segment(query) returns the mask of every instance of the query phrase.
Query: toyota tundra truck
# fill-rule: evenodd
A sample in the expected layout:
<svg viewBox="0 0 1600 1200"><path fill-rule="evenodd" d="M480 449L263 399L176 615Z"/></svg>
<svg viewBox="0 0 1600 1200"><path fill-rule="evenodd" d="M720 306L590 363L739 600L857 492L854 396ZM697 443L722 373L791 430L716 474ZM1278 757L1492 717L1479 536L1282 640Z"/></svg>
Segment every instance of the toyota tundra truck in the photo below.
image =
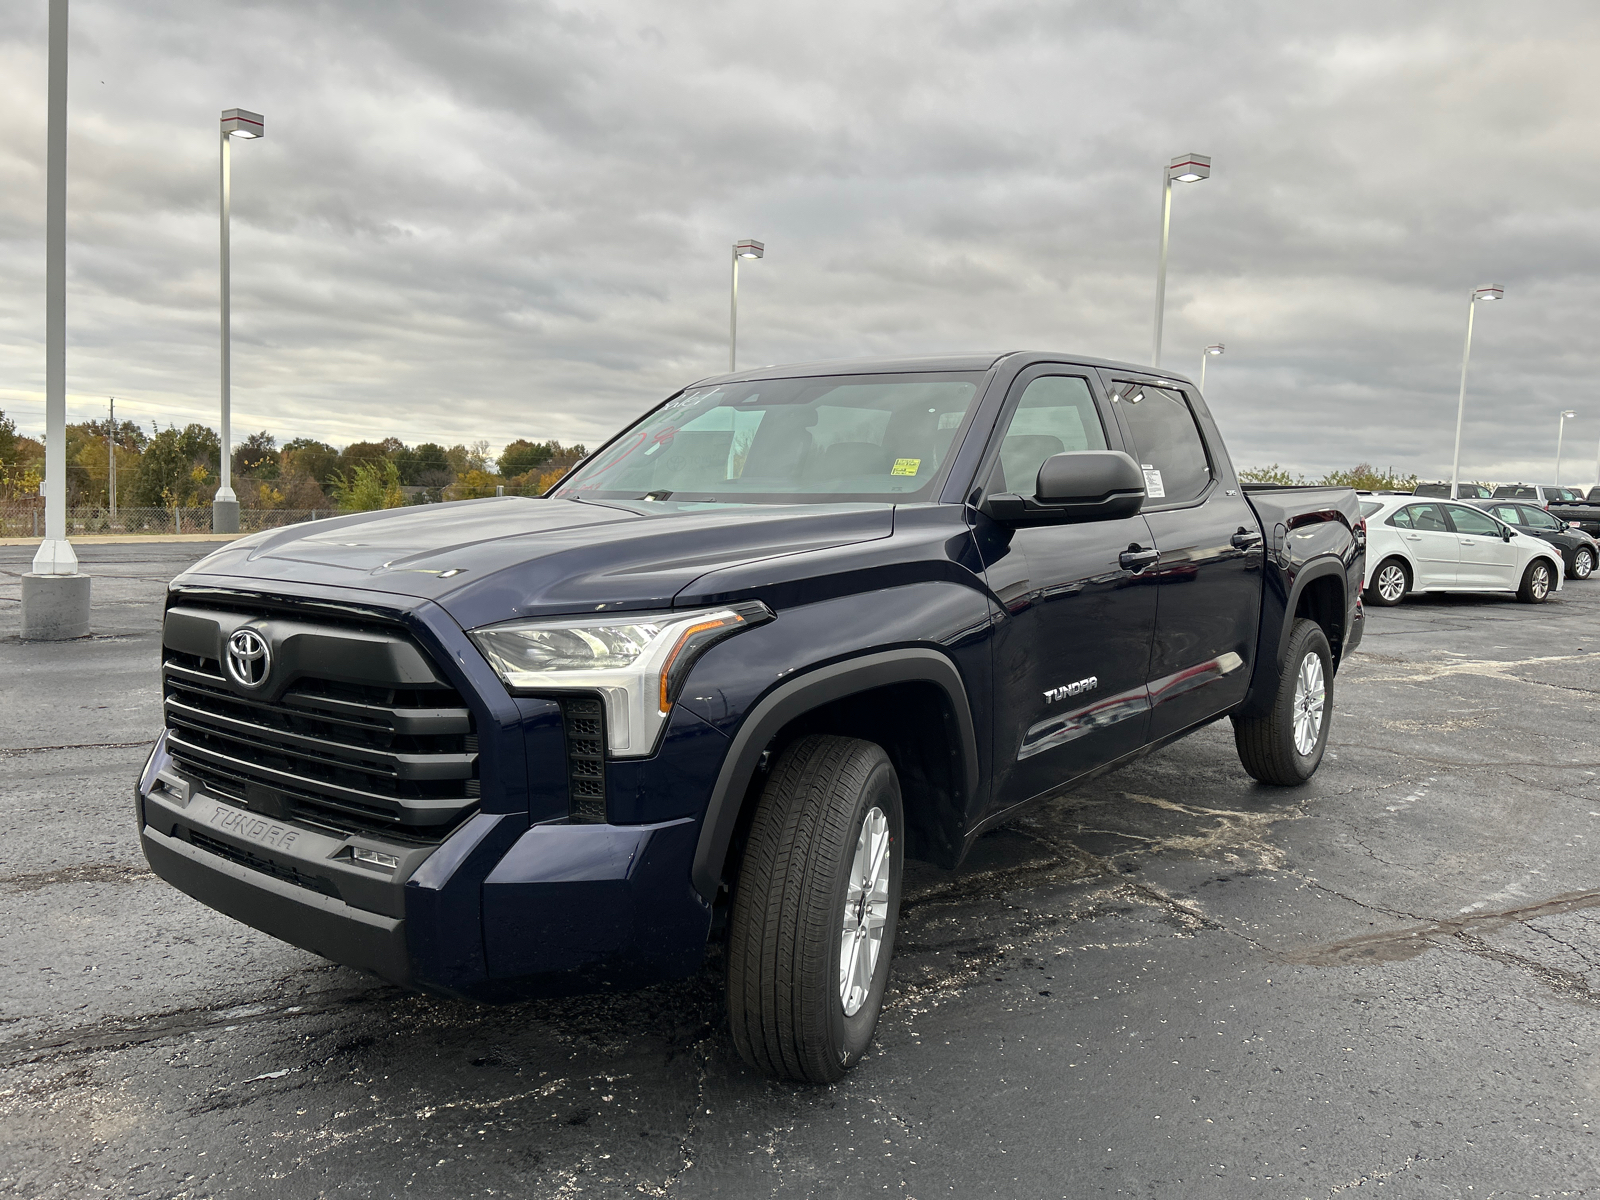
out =
<svg viewBox="0 0 1600 1200"><path fill-rule="evenodd" d="M1365 528L1352 490L1242 486L1200 392L1182 375L1074 355L1015 352L774 367L705 379L662 401L538 498L494 498L356 514L249 535L206 557L169 585L162 635L164 726L135 790L141 844L154 872L199 901L277 938L411 989L488 1002L647 985L700 970L710 943L722 943L728 1020L739 1052L761 1071L808 1082L837 1080L869 1045L888 983L906 857L955 868L984 831L1215 721L1230 719L1244 773L1265 784L1295 787L1317 770L1329 735L1335 672L1361 640Z"/></svg>

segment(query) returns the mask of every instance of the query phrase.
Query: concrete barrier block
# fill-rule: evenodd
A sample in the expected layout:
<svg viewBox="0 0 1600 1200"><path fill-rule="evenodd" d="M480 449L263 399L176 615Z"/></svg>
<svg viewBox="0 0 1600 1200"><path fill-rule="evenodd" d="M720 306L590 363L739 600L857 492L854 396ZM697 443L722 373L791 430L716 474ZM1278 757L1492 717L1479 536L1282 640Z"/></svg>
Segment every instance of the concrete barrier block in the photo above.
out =
<svg viewBox="0 0 1600 1200"><path fill-rule="evenodd" d="M21 637L25 640L64 640L86 636L90 630L91 577L87 574L47 575L28 572L22 575L22 620Z"/></svg>

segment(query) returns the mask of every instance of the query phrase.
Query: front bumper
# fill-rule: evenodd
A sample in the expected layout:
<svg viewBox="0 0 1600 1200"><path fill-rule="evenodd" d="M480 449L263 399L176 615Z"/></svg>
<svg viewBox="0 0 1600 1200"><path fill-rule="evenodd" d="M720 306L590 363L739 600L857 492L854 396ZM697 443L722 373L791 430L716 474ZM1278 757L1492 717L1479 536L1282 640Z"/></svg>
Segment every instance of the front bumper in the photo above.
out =
<svg viewBox="0 0 1600 1200"><path fill-rule="evenodd" d="M702 960L711 910L690 886L690 869L699 823L695 818L632 826L551 822L531 826L510 814L477 813L435 846L400 845L369 836L339 836L257 814L192 787L168 758L162 735L135 791L142 849L154 873L208 906L293 945L408 988L492 1002L642 985L692 972ZM362 865L349 852L358 846L394 856L393 871Z"/></svg>

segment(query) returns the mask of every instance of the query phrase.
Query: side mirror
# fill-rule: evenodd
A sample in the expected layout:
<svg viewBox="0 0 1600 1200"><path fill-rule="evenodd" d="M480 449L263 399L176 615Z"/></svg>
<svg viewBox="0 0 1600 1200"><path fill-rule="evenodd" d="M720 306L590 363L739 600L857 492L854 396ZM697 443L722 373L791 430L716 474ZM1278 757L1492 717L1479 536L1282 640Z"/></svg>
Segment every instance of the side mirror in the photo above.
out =
<svg viewBox="0 0 1600 1200"><path fill-rule="evenodd" d="M1062 452L1047 459L1039 469L1034 497L1003 493L986 497L980 509L997 522L1013 525L1039 525L1128 518L1139 513L1146 497L1145 476L1139 465L1127 454L1115 451Z"/></svg>
<svg viewBox="0 0 1600 1200"><path fill-rule="evenodd" d="M1515 531L1508 528L1502 530L1502 540L1509 543L1514 535Z"/></svg>

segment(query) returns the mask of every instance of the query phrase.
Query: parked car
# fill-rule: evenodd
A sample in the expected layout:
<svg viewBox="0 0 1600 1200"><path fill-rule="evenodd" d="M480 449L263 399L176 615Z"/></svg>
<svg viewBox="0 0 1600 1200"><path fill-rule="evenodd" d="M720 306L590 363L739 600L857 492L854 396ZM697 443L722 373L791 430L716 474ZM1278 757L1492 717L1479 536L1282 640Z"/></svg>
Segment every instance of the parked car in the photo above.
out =
<svg viewBox="0 0 1600 1200"><path fill-rule="evenodd" d="M1016 353L772 368L704 380L672 396L610 441L542 498L494 498L359 514L245 537L201 560L170 585L162 633L165 724L136 788L142 849L158 875L214 908L287 941L417 990L489 1000L640 985L696 971L710 939L727 937L726 1008L739 1052L762 1071L815 1082L837 1079L868 1047L887 985L906 855L955 867L980 834L1032 803L1227 716L1246 772L1267 784L1298 785L1318 768L1328 738L1335 671L1361 640L1364 537L1356 495L1349 488L1241 487L1205 402L1186 380L1126 364L1052 354Z"/></svg>
<svg viewBox="0 0 1600 1200"><path fill-rule="evenodd" d="M1512 592L1525 602L1538 603L1563 586L1563 565L1560 555L1547 541L1519 532L1478 507L1443 499L1420 502L1413 497L1368 494L1361 496L1361 510L1367 523L1368 561L1373 564L1366 579L1366 600L1374 605L1394 606L1412 592Z"/></svg>
<svg viewBox="0 0 1600 1200"><path fill-rule="evenodd" d="M1600 560L1600 544L1589 534L1555 515L1556 509L1547 511L1530 503L1490 500L1477 502L1476 506L1482 508L1492 516L1524 533L1544 540L1561 551L1569 578L1588 579Z"/></svg>
<svg viewBox="0 0 1600 1200"><path fill-rule="evenodd" d="M1491 491L1486 485L1478 483L1458 483L1456 487L1456 499L1487 499L1492 495ZM1440 497L1450 497L1451 485L1447 482L1436 483L1419 483L1412 494L1417 496Z"/></svg>
<svg viewBox="0 0 1600 1200"><path fill-rule="evenodd" d="M1501 485L1495 488L1489 498L1505 499L1530 500L1545 508L1553 501L1583 501L1585 497L1581 489L1551 485L1532 485L1516 483Z"/></svg>

